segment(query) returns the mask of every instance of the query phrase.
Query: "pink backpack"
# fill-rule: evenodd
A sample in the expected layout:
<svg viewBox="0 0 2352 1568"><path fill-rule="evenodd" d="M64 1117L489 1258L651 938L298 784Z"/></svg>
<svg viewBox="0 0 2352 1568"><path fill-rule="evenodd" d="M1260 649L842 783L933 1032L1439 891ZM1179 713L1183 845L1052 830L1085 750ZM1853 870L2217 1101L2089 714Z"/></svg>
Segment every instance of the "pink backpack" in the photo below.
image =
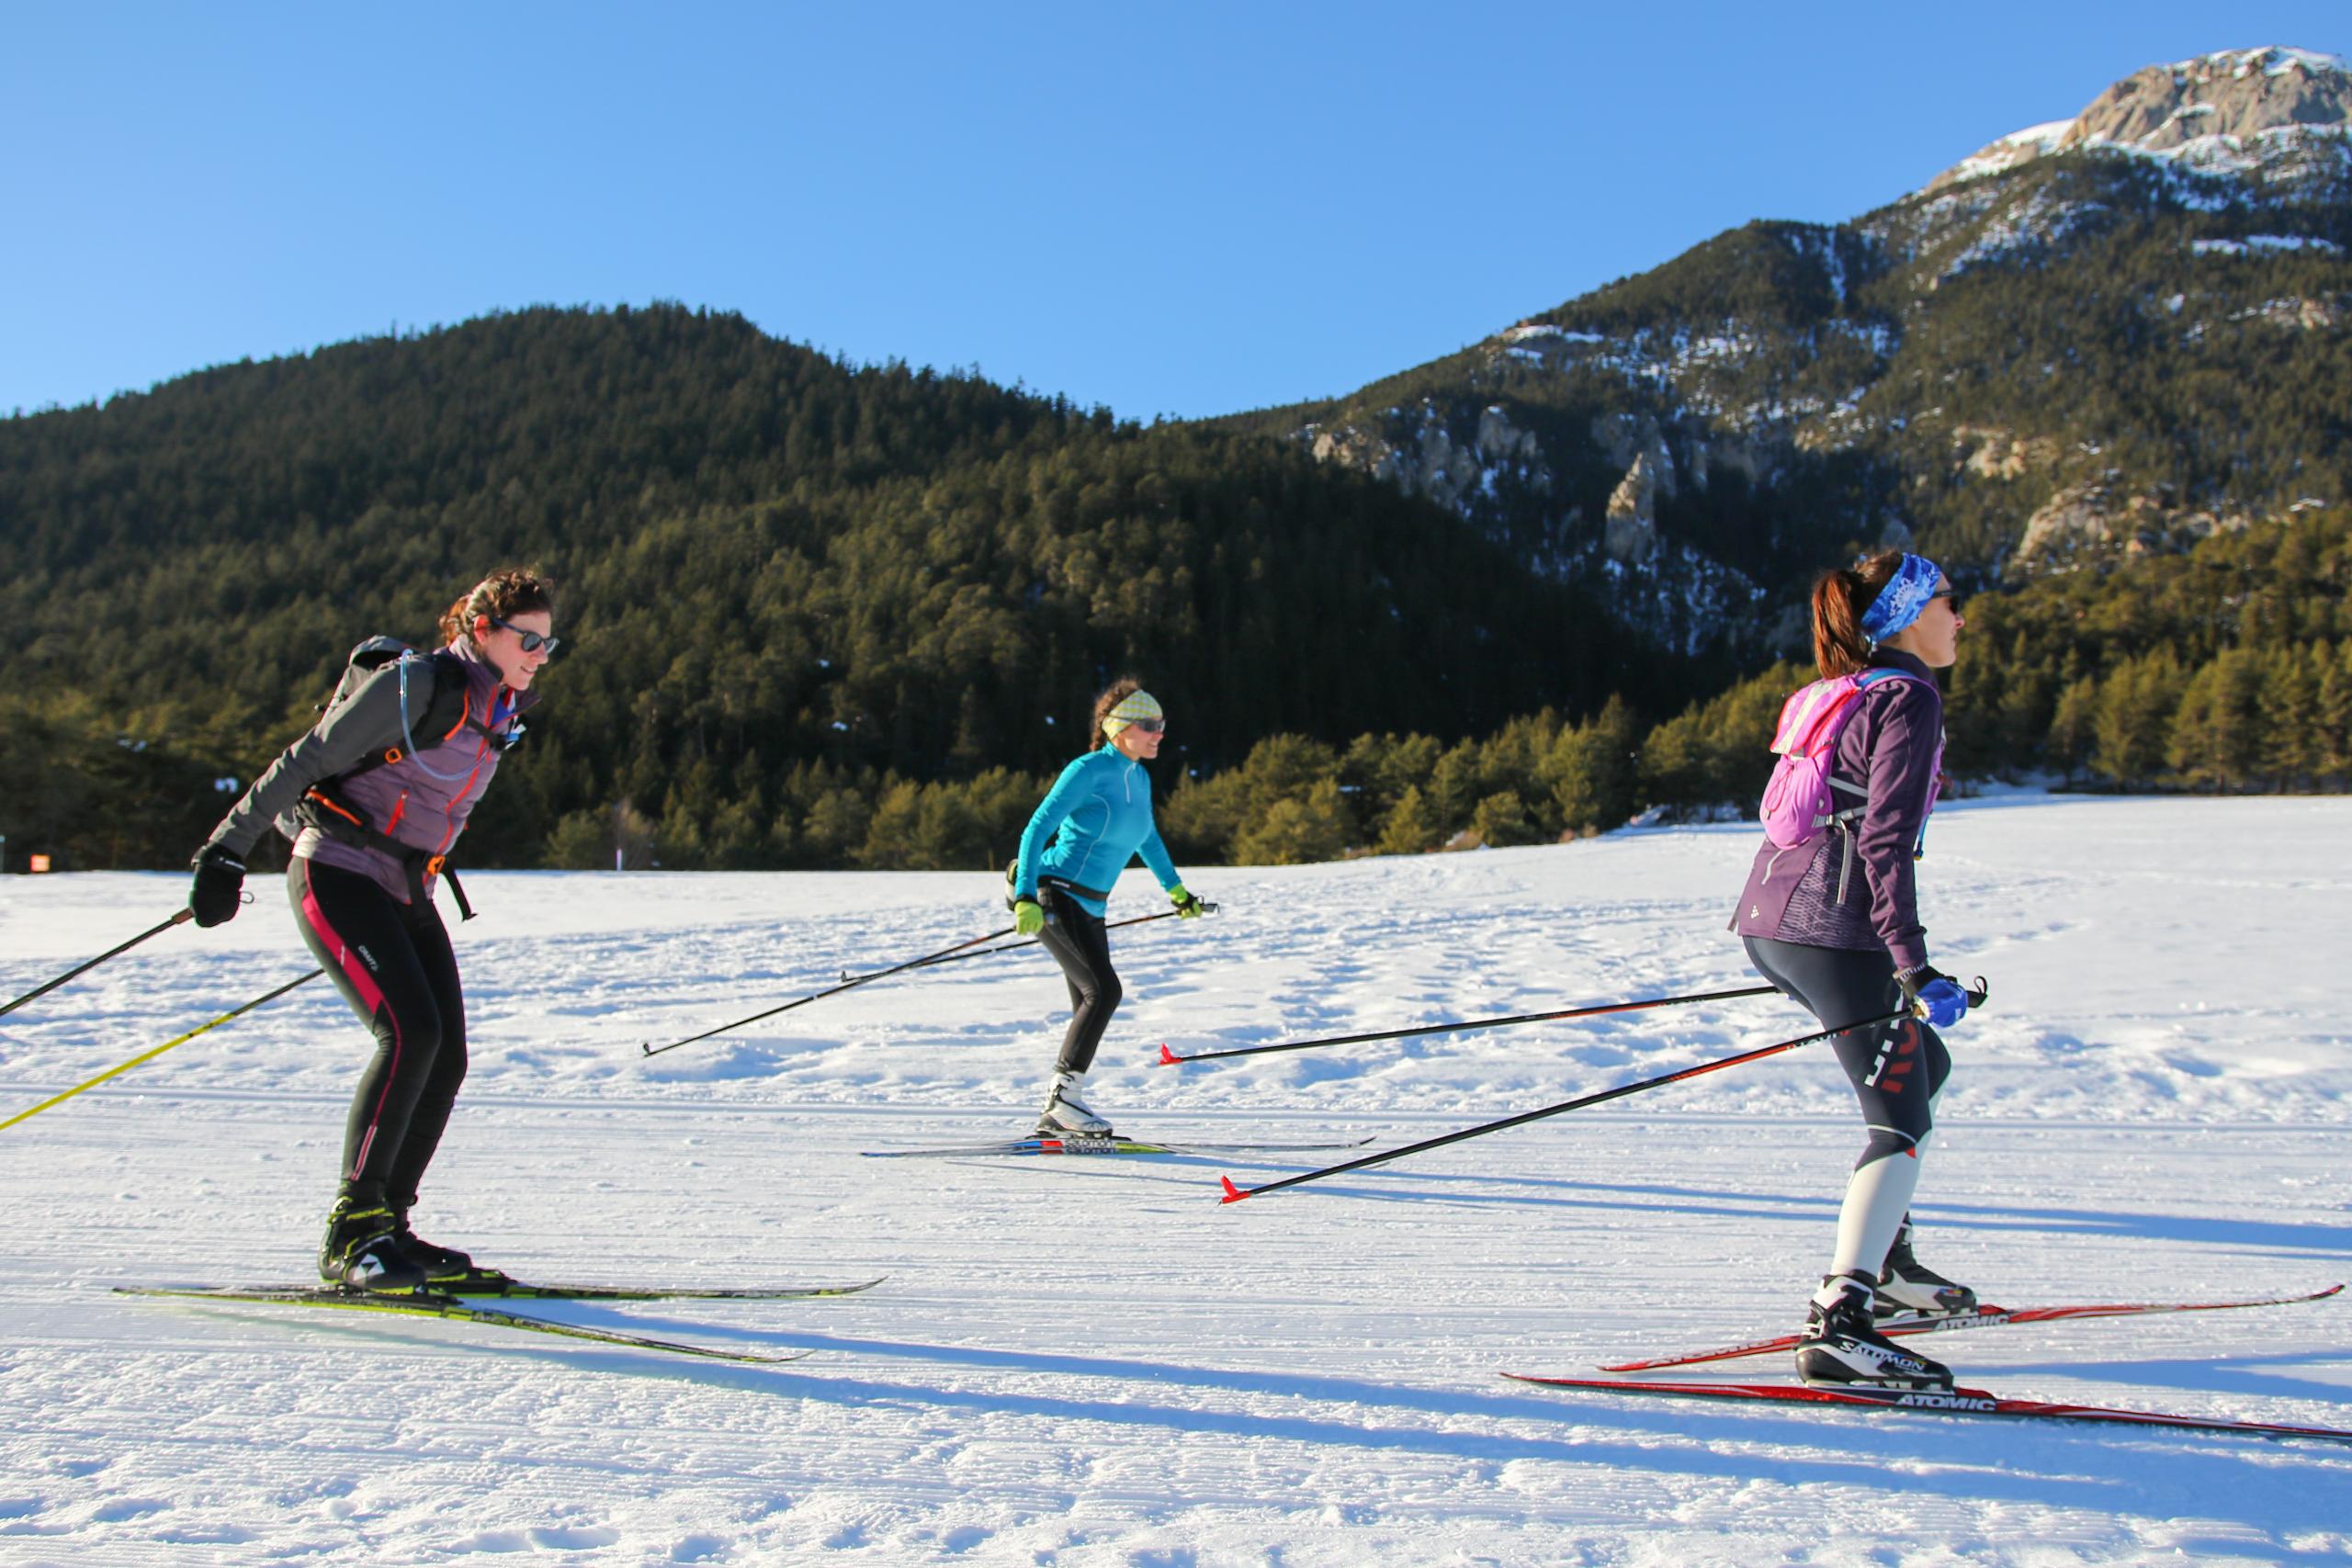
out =
<svg viewBox="0 0 2352 1568"><path fill-rule="evenodd" d="M1815 681L1794 692L1783 705L1771 750L1780 756L1764 795L1759 815L1770 841L1783 850L1806 842L1826 828L1849 832L1851 823L1866 807L1862 787L1831 775L1840 736L1860 707L1862 690L1885 679L1919 680L1905 671L1875 667L1856 673ZM1839 806L1837 791L1852 798L1850 804Z"/></svg>

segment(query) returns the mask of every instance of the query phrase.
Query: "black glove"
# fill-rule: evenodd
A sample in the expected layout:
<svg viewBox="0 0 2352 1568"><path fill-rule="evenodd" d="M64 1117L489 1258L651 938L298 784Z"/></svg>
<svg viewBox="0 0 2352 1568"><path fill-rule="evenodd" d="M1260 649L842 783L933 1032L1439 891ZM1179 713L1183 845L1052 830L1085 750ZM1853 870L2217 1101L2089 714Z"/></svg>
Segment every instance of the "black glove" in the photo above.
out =
<svg viewBox="0 0 2352 1568"><path fill-rule="evenodd" d="M219 844L207 844L191 862L195 874L189 901L196 925L209 928L234 919L242 903L245 866L240 858Z"/></svg>

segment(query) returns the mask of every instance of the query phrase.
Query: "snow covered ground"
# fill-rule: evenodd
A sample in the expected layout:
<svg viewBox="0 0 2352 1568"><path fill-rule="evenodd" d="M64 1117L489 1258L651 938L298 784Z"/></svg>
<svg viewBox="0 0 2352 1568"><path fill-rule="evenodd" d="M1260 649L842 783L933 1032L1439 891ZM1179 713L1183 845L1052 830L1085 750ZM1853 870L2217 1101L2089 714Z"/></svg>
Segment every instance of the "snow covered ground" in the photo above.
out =
<svg viewBox="0 0 2352 1568"><path fill-rule="evenodd" d="M1860 1126L1831 1057L1810 1050L1238 1206L1217 1202L1219 1173L1248 1184L1307 1168L1300 1160L866 1160L860 1150L1012 1135L1027 1126L1058 1033L1062 985L1041 954L1012 953L870 987L649 1061L639 1051L1005 922L992 874L482 874L468 882L484 916L458 935L472 1006L473 1073L418 1213L424 1230L525 1275L713 1284L890 1277L867 1295L812 1302L538 1305L543 1314L729 1346L814 1349L788 1368L725 1367L465 1325L117 1298L109 1284L301 1279L322 1216L363 1035L322 981L0 1134L0 1563L435 1562L487 1551L549 1562L1492 1563L2272 1562L2352 1554L2352 1448L1892 1415L1780 1414L1548 1393L1499 1380L1793 1328L1823 1260ZM1925 1259L2008 1305L2312 1290L2352 1274L2351 800L2123 800L2007 795L1939 813L1924 874L1938 958L1993 982L1994 1003L1953 1033L1957 1067L1918 1204ZM1223 914L1114 935L1129 997L1104 1048L1098 1100L1127 1130L1177 1138L1421 1137L1803 1032L1808 1021L1778 998L1178 1069L1150 1066L1160 1041L1204 1049L1747 983L1726 919L1753 838L1726 827L1622 834L1573 846L1193 875ZM1925 1343L1973 1382L2017 1394L2352 1427L2352 1307L2311 1305L1951 1336ZM0 1117L12 1114L308 968L276 887L220 931L177 930L0 1022ZM11 996L168 913L182 878L90 875L0 881L0 997ZM1139 873L1113 902L1114 918L1159 907Z"/></svg>

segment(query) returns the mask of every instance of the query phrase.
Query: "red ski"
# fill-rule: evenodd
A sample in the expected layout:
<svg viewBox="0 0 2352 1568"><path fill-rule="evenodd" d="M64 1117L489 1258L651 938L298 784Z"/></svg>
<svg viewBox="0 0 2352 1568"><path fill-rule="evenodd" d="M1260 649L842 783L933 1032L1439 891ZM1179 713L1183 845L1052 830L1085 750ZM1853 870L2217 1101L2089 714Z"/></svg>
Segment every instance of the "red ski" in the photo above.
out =
<svg viewBox="0 0 2352 1568"><path fill-rule="evenodd" d="M1579 1392L1854 1409L1917 1411L1945 1415L2064 1421L2138 1427L2154 1427L2352 1443L2352 1430L2206 1417L2000 1397L1984 1390L1959 1388L1948 1391L1863 1390L1852 1387L1829 1388L1791 1383L1724 1383L1673 1382L1634 1382L1546 1377L1503 1373L1513 1381Z"/></svg>
<svg viewBox="0 0 2352 1568"><path fill-rule="evenodd" d="M2224 1310L2301 1303L2326 1299L2340 1293L2346 1287L2335 1284L2310 1293L2235 1300L2172 1303L2103 1303L2016 1309L1986 1305L1959 1314L1937 1315L1899 1315L1877 1321L1878 1331L1893 1337L1955 1330L2099 1318ZM1744 1344L1600 1366L1600 1370L1613 1372L1647 1371L1796 1349L1801 1336L1787 1334Z"/></svg>

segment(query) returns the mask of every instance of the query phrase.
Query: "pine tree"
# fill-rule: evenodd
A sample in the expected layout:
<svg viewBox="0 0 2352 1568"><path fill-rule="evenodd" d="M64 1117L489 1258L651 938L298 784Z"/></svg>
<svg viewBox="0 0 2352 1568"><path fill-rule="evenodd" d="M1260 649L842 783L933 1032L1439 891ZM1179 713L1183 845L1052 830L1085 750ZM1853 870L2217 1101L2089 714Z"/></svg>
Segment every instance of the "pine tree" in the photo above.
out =
<svg viewBox="0 0 2352 1568"><path fill-rule="evenodd" d="M1418 785L1408 785L1385 818L1374 847L1377 853L1388 855L1417 854L1434 848L1442 837L1437 823Z"/></svg>

